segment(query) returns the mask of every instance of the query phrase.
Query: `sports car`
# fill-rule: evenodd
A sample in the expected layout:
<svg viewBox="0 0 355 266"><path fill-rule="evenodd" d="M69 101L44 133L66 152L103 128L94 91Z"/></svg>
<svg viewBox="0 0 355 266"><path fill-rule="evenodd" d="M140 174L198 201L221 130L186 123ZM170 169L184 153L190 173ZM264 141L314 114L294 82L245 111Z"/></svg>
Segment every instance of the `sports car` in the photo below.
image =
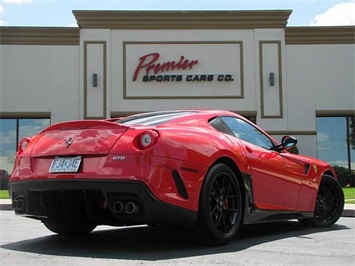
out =
<svg viewBox="0 0 355 266"><path fill-rule="evenodd" d="M47 228L55 233L67 235L80 235L89 233L99 225L123 226L145 224L152 226L181 226L193 228L199 238L214 244L225 244L234 239L241 225L283 220L296 219L305 224L315 226L330 226L340 218L344 204L343 191L331 166L320 160L291 153L287 150L296 147L297 141L293 136L284 136L280 144L259 127L236 113L222 110L175 110L169 111L152 112L104 120L89 120L64 122L52 125L33 137L22 139L19 143L14 169L10 179L9 188L15 214L42 221Z"/></svg>

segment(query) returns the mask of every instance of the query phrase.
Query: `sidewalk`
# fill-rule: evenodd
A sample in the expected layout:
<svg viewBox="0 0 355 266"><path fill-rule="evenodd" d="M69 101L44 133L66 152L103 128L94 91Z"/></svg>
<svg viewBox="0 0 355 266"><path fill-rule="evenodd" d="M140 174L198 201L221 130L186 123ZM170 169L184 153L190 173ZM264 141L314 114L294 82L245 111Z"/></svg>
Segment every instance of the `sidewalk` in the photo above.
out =
<svg viewBox="0 0 355 266"><path fill-rule="evenodd" d="M345 204L344 206L344 210L342 214L342 217L355 217L355 204ZM12 210L11 204L11 200L9 199L0 199L0 210Z"/></svg>
<svg viewBox="0 0 355 266"><path fill-rule="evenodd" d="M342 212L342 217L355 217L355 204L345 204L344 207L343 214Z"/></svg>

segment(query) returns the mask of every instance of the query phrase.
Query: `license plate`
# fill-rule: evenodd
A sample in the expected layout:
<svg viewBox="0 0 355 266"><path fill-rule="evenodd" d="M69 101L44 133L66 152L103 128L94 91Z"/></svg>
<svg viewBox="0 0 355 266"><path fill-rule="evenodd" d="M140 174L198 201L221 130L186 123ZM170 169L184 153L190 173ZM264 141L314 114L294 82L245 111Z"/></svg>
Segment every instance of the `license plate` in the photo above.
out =
<svg viewBox="0 0 355 266"><path fill-rule="evenodd" d="M77 156L75 157L55 157L52 162L50 167L49 172L53 173L60 172L77 172L80 166L81 160L81 156Z"/></svg>

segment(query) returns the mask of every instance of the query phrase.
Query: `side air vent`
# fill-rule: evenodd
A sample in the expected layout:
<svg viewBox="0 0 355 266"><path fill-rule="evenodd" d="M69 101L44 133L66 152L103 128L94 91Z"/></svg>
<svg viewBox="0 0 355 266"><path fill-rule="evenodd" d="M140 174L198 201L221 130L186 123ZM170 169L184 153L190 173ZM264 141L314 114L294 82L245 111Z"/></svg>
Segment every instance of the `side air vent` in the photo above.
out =
<svg viewBox="0 0 355 266"><path fill-rule="evenodd" d="M310 164L306 164L304 165L305 169L305 173L303 174L307 175L309 171L310 167Z"/></svg>
<svg viewBox="0 0 355 266"><path fill-rule="evenodd" d="M183 198L188 199L188 194L186 190L185 186L182 180L180 175L179 174L175 169L173 172L172 170L172 175L174 179L178 192Z"/></svg>

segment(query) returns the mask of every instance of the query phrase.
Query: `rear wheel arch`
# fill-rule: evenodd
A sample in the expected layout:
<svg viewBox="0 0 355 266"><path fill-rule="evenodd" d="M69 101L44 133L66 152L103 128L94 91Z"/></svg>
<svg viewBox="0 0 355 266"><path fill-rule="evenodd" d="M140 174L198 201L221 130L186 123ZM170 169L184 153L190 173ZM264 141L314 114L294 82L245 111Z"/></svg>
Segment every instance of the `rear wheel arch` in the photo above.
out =
<svg viewBox="0 0 355 266"><path fill-rule="evenodd" d="M228 157L222 157L218 159L217 159L210 167L207 172L208 173L211 168L215 165L221 163L226 165L231 168L231 169L235 174L237 178L242 195L242 200L243 208L245 205L245 186L242 173L240 170L239 166L237 165L235 161ZM242 216L244 215L243 213Z"/></svg>
<svg viewBox="0 0 355 266"><path fill-rule="evenodd" d="M228 160L217 160L209 169L204 179L200 194L197 227L197 231L205 242L211 244L225 244L232 240L237 233L243 219L243 194L236 169L232 164L228 164Z"/></svg>

